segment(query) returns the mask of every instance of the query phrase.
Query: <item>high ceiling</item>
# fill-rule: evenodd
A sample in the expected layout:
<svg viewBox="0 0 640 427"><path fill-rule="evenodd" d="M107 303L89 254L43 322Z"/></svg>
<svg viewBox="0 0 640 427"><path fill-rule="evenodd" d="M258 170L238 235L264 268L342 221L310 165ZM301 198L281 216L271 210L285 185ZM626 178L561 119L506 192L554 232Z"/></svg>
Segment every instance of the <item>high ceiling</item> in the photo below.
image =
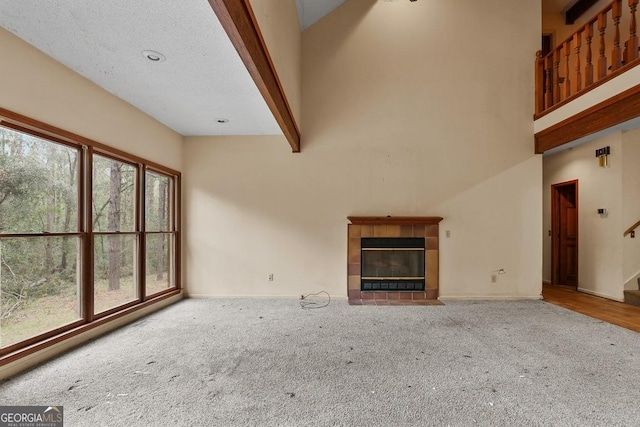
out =
<svg viewBox="0 0 640 427"><path fill-rule="evenodd" d="M6 29L108 91L121 98L183 135L256 135L283 134L210 6L207 0L113 0L87 3L79 0L0 0L0 26ZM305 29L344 3L347 0L296 0L301 30ZM564 0L541 0L546 10L562 11L574 1ZM158 51L167 58L163 61L151 61L143 52L148 50Z"/></svg>

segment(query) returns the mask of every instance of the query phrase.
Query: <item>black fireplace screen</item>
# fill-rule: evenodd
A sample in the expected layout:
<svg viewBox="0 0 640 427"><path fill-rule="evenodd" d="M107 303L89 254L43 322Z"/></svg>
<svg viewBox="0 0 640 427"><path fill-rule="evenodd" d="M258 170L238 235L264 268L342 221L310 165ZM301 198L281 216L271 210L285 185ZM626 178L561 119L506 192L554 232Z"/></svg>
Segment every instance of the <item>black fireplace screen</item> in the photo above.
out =
<svg viewBox="0 0 640 427"><path fill-rule="evenodd" d="M425 238L361 238L361 289L367 291L402 291L425 290Z"/></svg>

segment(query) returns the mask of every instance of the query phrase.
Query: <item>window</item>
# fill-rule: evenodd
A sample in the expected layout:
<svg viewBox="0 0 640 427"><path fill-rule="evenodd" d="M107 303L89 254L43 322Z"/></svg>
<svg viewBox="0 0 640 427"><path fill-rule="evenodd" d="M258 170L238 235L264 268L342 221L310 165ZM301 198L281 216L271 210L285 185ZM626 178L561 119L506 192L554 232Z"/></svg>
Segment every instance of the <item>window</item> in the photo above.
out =
<svg viewBox="0 0 640 427"><path fill-rule="evenodd" d="M80 302L79 269L80 236L78 220L78 199L79 191L78 174L80 153L78 149L12 130L0 127L0 347L6 347L51 330L73 324L82 318L82 310Z"/></svg>
<svg viewBox="0 0 640 427"><path fill-rule="evenodd" d="M145 175L146 193L145 235L146 235L145 255L146 265L146 295L152 295L172 287L175 281L173 277L174 271L170 268L174 263L171 258L175 248L175 233L173 229L174 218L169 207L174 204L170 197L173 193L171 178L158 172L147 171Z"/></svg>
<svg viewBox="0 0 640 427"><path fill-rule="evenodd" d="M124 304L135 301L139 298L137 274L138 266L136 260L139 244L136 223L136 167L107 157L95 155L92 160L92 223L94 236L93 245L94 252L93 267L94 315Z"/></svg>
<svg viewBox="0 0 640 427"><path fill-rule="evenodd" d="M136 157L51 127L0 108L0 357L34 344L48 345L43 340L56 336L63 337L79 328L90 328L97 319L147 305L180 292L178 228L179 173Z"/></svg>

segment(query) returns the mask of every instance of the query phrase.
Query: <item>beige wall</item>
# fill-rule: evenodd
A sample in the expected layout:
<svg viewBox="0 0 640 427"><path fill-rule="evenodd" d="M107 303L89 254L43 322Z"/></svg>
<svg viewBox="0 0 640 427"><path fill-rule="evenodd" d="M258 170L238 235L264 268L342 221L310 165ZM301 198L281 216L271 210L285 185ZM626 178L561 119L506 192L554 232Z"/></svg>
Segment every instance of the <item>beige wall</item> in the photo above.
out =
<svg viewBox="0 0 640 427"><path fill-rule="evenodd" d="M297 9L295 0L251 0L251 5L255 16L284 90L291 109L298 126L301 124L301 35L298 20Z"/></svg>
<svg viewBox="0 0 640 427"><path fill-rule="evenodd" d="M302 34L303 145L301 154L287 153L282 137L246 137L186 138L185 173L187 292L196 295L267 295L290 296L325 290L336 296L346 297L346 235L347 215L442 215L441 233L449 229L452 237L441 239L441 295L445 297L539 297L541 286L542 158L533 154L533 77L532 56L540 42L540 5L533 2L506 4L501 0L446 2L378 2L370 0L348 2ZM497 283L491 283L492 271L505 268ZM275 274L273 283L267 280L269 273Z"/></svg>
<svg viewBox="0 0 640 427"><path fill-rule="evenodd" d="M579 231L579 254L578 289L609 298L621 300L624 281L623 270L623 232L626 227L623 211L623 166L626 155L622 132L617 132L574 148L544 158L544 181L543 185L544 217L543 233L544 245L544 280L551 281L551 237L547 235L551 227L551 202L550 185L578 179L579 201L578 223ZM601 169L595 156L595 149L610 145L609 166ZM605 217L597 214L597 208L606 208L608 213ZM640 263L636 262L636 272L640 267Z"/></svg>
<svg viewBox="0 0 640 427"><path fill-rule="evenodd" d="M622 133L623 145L623 154L622 163L623 167L622 182L623 211L622 214L622 229L625 230L640 220L640 197L637 196L640 188L640 167L638 167L640 160L640 130ZM640 229L636 229L636 238L627 237L623 239L623 276L625 289L638 289L638 284L637 279L640 274Z"/></svg>
<svg viewBox="0 0 640 427"><path fill-rule="evenodd" d="M104 90L0 27L0 57L9 59L2 62L0 78L0 107L5 108L32 118L139 156L177 170L182 170L182 137L154 119L122 100Z"/></svg>

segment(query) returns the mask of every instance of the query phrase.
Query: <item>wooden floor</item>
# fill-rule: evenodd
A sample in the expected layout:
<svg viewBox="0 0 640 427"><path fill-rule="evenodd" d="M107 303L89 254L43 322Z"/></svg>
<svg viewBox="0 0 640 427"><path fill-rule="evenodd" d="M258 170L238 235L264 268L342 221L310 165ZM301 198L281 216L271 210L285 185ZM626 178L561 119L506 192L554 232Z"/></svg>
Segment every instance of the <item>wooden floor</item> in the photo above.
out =
<svg viewBox="0 0 640 427"><path fill-rule="evenodd" d="M594 318L632 330L636 332L640 332L640 307L619 302L579 292L570 288L553 286L544 284L543 289L543 297L544 301L569 309Z"/></svg>

